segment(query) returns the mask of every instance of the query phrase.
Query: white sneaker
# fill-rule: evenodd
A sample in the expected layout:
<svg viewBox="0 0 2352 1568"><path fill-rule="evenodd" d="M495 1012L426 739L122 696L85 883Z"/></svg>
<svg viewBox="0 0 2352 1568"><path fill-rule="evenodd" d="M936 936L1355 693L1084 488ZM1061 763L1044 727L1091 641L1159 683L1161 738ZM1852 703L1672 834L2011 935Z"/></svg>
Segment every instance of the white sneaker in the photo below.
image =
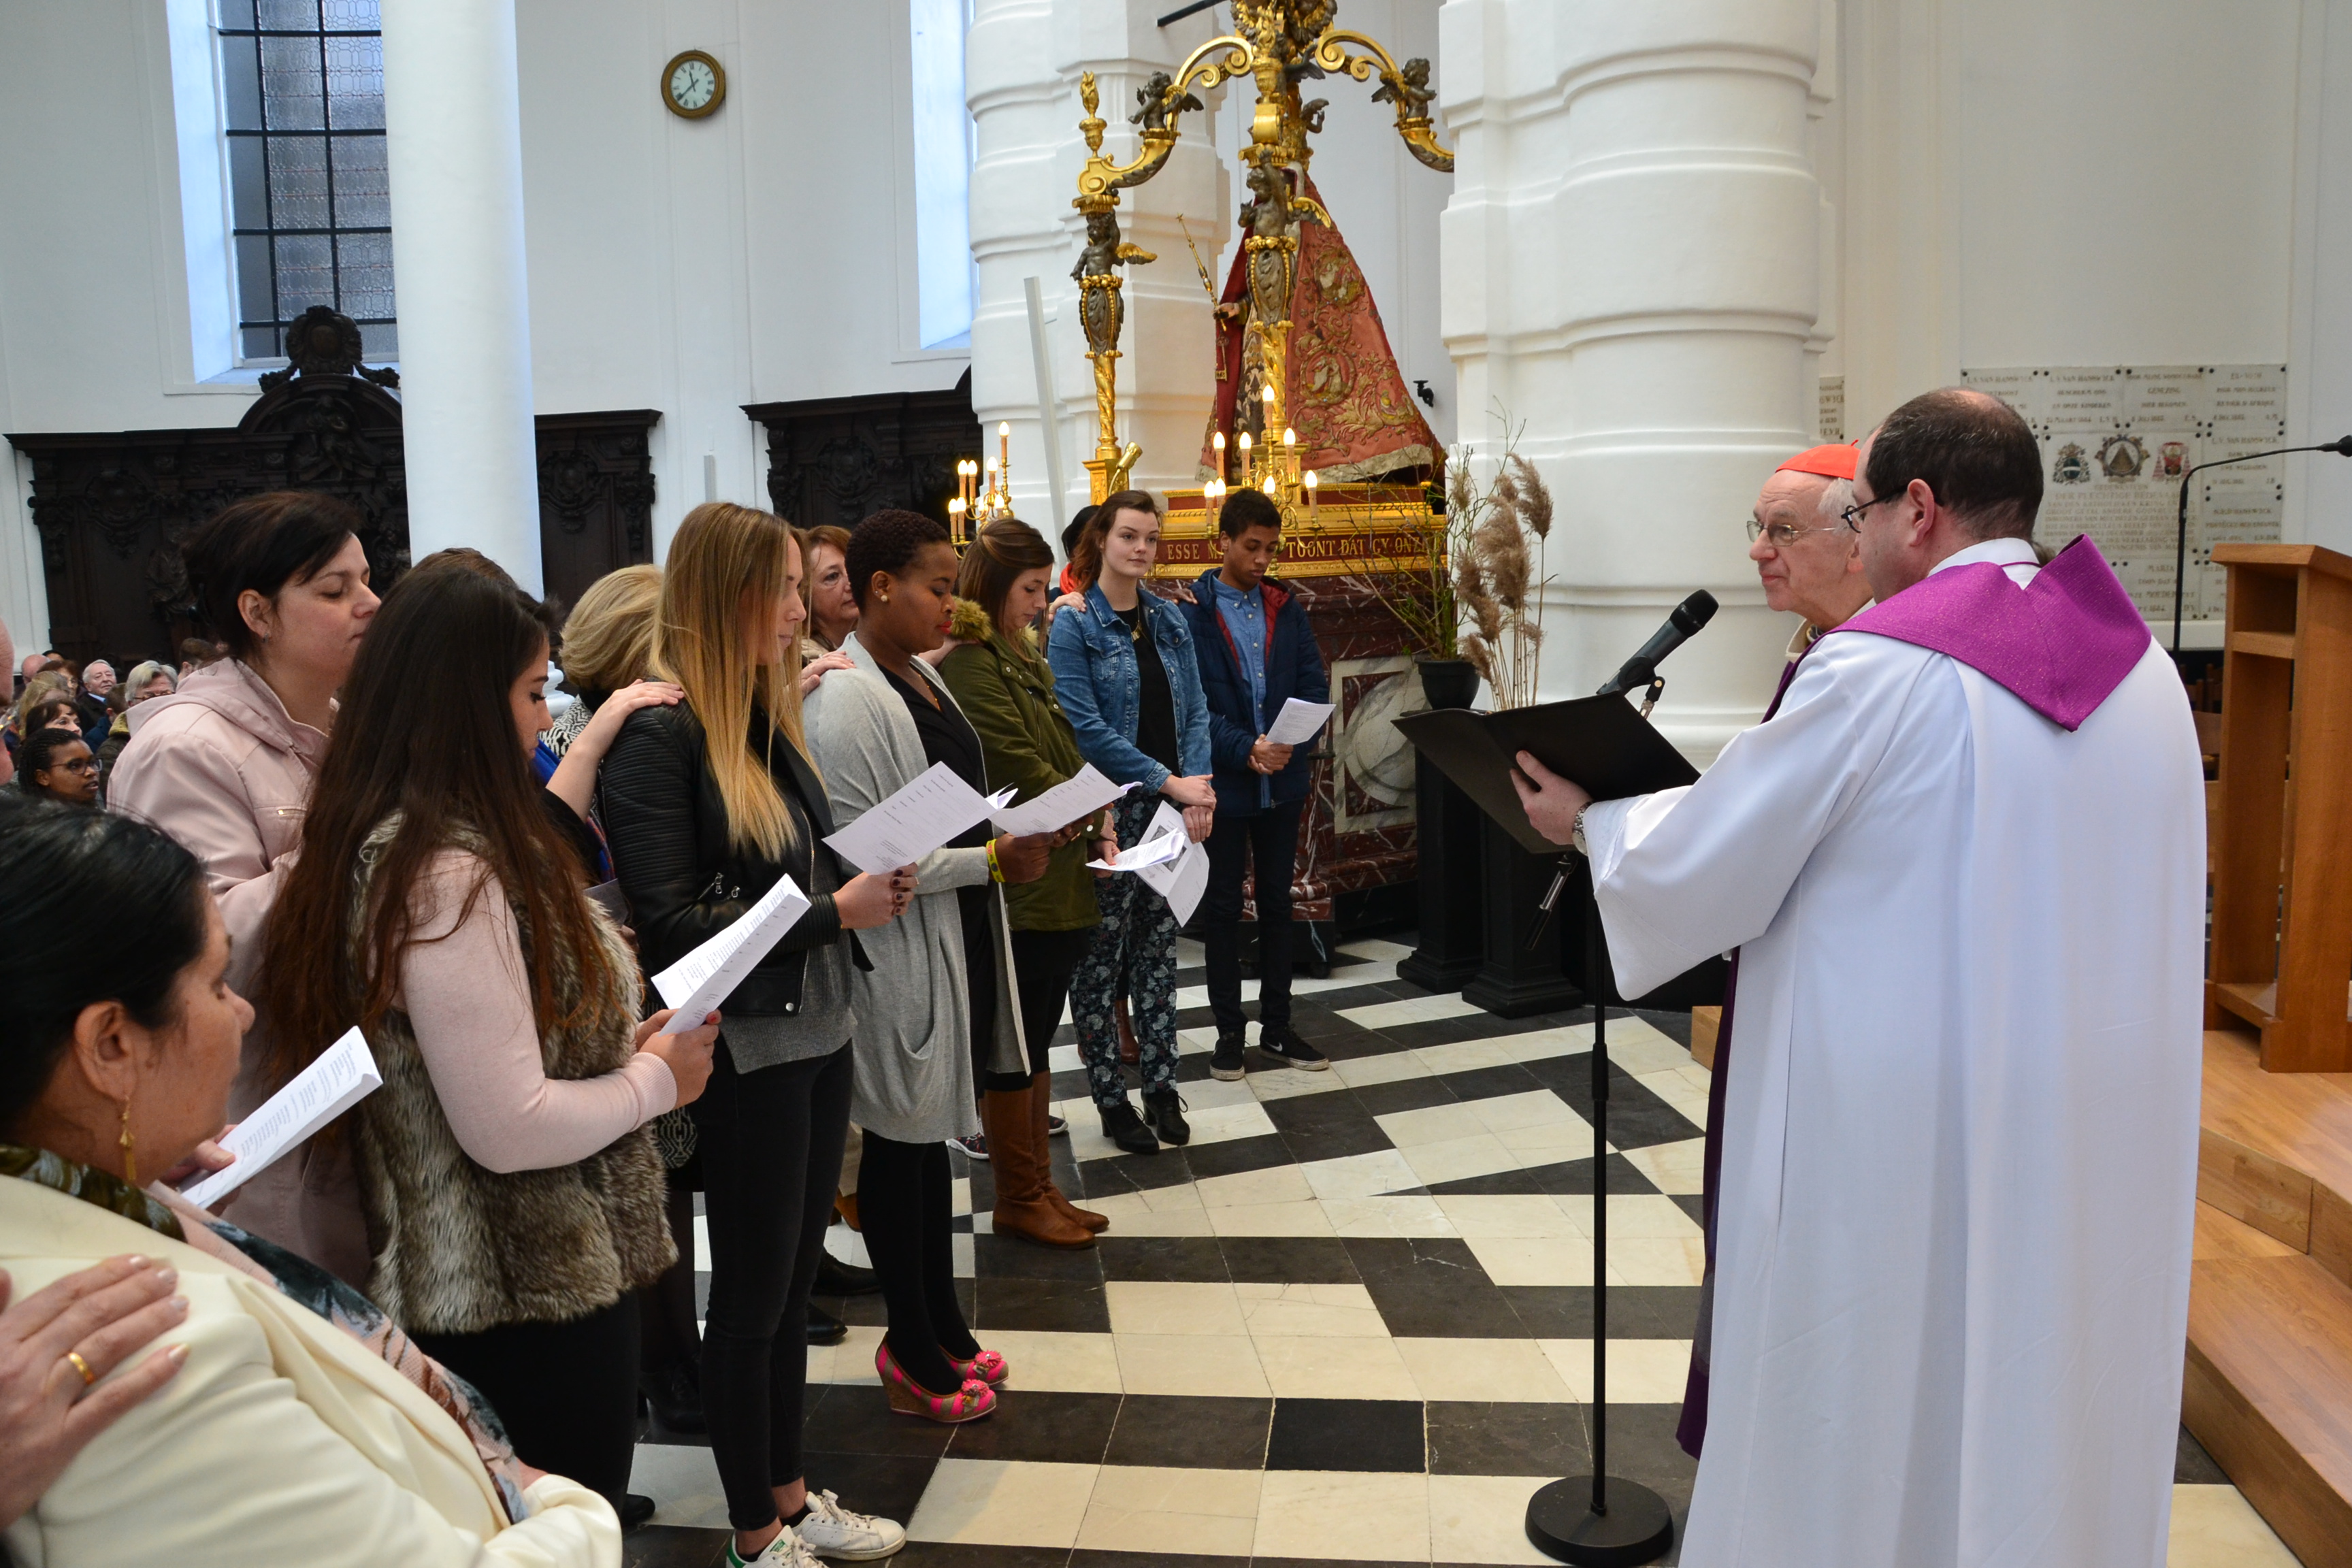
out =
<svg viewBox="0 0 2352 1568"><path fill-rule="evenodd" d="M824 1490L808 1495L808 1514L787 1532L795 1533L809 1551L826 1558L860 1562L887 1558L898 1552L907 1542L904 1526L891 1520L857 1513L841 1506L834 1491Z"/></svg>
<svg viewBox="0 0 2352 1568"><path fill-rule="evenodd" d="M747 1560L740 1557L730 1534L723 1558L726 1568L824 1568L807 1544L797 1537L793 1529L786 1525L755 1557Z"/></svg>

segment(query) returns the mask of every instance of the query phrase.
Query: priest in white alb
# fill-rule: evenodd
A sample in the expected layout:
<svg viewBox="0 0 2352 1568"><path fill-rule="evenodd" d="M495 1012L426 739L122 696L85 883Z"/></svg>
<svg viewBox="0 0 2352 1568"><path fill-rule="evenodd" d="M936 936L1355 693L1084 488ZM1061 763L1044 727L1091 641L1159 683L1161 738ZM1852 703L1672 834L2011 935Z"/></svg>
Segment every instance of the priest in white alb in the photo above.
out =
<svg viewBox="0 0 2352 1568"><path fill-rule="evenodd" d="M2087 537L2039 567L2030 537L2042 490L2037 444L2023 421L1994 398L1950 389L1904 405L1864 445L1848 524L1857 531L1874 605L1810 647L1770 720L1737 738L1695 786L1601 803L1522 753L1522 796L1538 829L1589 854L1620 994L1637 996L1710 956L1738 948L1738 1054L1726 1085L1706 1426L1681 1563L1694 1568L2163 1568L2184 1348L2197 1149L2204 878L2201 766L2181 682Z"/></svg>

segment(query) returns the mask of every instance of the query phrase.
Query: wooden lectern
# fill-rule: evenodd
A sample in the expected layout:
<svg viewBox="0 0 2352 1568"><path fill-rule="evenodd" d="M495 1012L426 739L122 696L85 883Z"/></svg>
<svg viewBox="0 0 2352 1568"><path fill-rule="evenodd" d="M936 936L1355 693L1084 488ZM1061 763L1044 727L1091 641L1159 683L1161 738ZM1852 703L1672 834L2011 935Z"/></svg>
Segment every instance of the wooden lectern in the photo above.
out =
<svg viewBox="0 0 2352 1568"><path fill-rule="evenodd" d="M2220 780L2213 847L2214 885L2206 1026L2218 1029L2240 1019L2260 1030L2263 1067L2271 1072L2352 1072L2352 1021L2347 1021L2347 993L2352 991L2352 557L2311 545L2222 544L2211 555L2228 573Z"/></svg>

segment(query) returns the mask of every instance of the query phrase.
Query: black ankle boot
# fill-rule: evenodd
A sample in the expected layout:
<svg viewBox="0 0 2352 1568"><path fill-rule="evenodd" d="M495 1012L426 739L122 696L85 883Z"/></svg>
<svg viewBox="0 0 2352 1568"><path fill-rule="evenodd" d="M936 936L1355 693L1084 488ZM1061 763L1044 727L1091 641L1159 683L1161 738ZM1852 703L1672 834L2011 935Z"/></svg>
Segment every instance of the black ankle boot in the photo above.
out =
<svg viewBox="0 0 2352 1568"><path fill-rule="evenodd" d="M813 1301L808 1304L805 1332L807 1343L812 1346L827 1346L839 1344L847 1339L847 1325L841 1320L835 1317Z"/></svg>
<svg viewBox="0 0 2352 1568"><path fill-rule="evenodd" d="M1158 1141L1130 1103L1122 1098L1118 1103L1100 1111L1103 1134L1124 1152L1136 1154L1156 1153L1160 1146Z"/></svg>
<svg viewBox="0 0 2352 1568"><path fill-rule="evenodd" d="M669 1434L691 1436L707 1436L708 1426L697 1377L686 1367L670 1367L647 1379L646 1392L656 1426Z"/></svg>
<svg viewBox="0 0 2352 1568"><path fill-rule="evenodd" d="M1144 1119L1164 1143L1180 1146L1188 1142L1191 1135L1189 1127L1183 1117L1184 1103L1180 1093L1172 1089L1157 1091L1144 1091Z"/></svg>

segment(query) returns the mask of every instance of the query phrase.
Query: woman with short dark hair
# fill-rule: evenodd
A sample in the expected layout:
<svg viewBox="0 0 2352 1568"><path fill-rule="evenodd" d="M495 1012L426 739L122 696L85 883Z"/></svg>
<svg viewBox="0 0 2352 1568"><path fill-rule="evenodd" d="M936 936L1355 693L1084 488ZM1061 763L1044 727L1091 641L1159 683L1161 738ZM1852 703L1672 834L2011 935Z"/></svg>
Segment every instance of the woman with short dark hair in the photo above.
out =
<svg viewBox="0 0 2352 1568"><path fill-rule="evenodd" d="M452 1568L499 1563L614 1568L621 1544L611 1509L588 1488L519 1461L493 1414L372 1303L309 1264L197 1209L163 1184L220 1131L251 1010L227 982L228 937L201 862L161 832L124 816L14 804L0 812L0 994L8 997L9 1026L0 1032L0 1267L27 1297L101 1260L137 1256L163 1321L138 1313L121 1325L142 1340L163 1328L166 1347L98 1381L122 1355L89 1340L54 1348L47 1377L91 1404L121 1383L156 1390L62 1465L6 1535L17 1561L66 1568L127 1563L295 1563L331 1568L384 1563Z"/></svg>
<svg viewBox="0 0 2352 1568"><path fill-rule="evenodd" d="M232 934L234 984L244 984L259 959L263 922L298 843L341 689L378 606L354 510L331 495L281 490L234 502L195 531L181 546L199 612L227 647L227 656L188 675L174 696L141 704L129 717L131 738L117 759L108 790L109 808L154 823L199 857ZM357 1213L349 1169L332 1148L310 1145L247 1184L239 1197L239 1223L360 1286L367 1279L368 1254L351 1220ZM239 1083L231 1111L242 1119L282 1085L254 1063ZM247 1045L257 1059L271 1025L266 1015Z"/></svg>
<svg viewBox="0 0 2352 1568"><path fill-rule="evenodd" d="M865 1133L857 1198L864 1236L884 1294L889 1324L876 1363L892 1408L943 1423L987 1415L1007 1371L1002 1355L981 1348L962 1315L953 1279L948 1139L976 1131L975 1072L1019 1073L1026 1067L999 883L1032 882L1045 869L1050 837L996 836L983 820L918 861L917 895L902 918L867 941L874 969L855 977L856 1079L852 1117ZM958 561L944 526L917 512L887 510L866 519L852 534L846 556L860 617L844 649L856 668L831 675L808 702L809 742L842 822L850 824L934 766L945 764L978 794L991 789L980 739L925 655L939 647L950 620Z"/></svg>
<svg viewBox="0 0 2352 1568"><path fill-rule="evenodd" d="M74 806L89 806L97 804L97 767L85 739L70 726L37 729L21 743L18 754L18 787L26 795Z"/></svg>

